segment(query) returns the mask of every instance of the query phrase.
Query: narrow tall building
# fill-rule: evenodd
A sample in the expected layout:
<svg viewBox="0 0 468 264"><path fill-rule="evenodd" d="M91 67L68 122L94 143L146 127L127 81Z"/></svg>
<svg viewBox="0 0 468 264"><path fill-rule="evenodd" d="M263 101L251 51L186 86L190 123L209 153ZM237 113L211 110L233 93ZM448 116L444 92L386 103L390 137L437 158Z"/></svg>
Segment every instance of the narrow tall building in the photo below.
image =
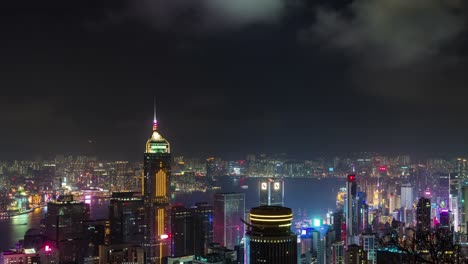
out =
<svg viewBox="0 0 468 264"><path fill-rule="evenodd" d="M347 238L346 245L356 244L355 240L357 235L358 228L357 217L357 198L356 200L357 190L356 178L355 174L350 174L347 178L347 195L345 208L346 216L346 232Z"/></svg>
<svg viewBox="0 0 468 264"><path fill-rule="evenodd" d="M293 217L292 210L289 208L277 206L259 206L261 207L252 208L250 212L250 219L249 228L246 235L246 264L261 264L265 263L286 264L294 264L298 263L297 244L297 235L290 231Z"/></svg>
<svg viewBox="0 0 468 264"><path fill-rule="evenodd" d="M145 258L145 263L162 263L163 257L170 255L170 239L168 239L170 232L170 186L171 164L170 143L158 132L158 126L155 113L154 119L152 135L147 141L144 156L144 171L142 187L142 191L146 213L145 218L144 240Z"/></svg>
<svg viewBox="0 0 468 264"><path fill-rule="evenodd" d="M206 203L196 203L193 209L194 240L195 241L194 248L194 254L199 256L206 255L208 251L210 245L213 241L213 206L209 205Z"/></svg>
<svg viewBox="0 0 468 264"><path fill-rule="evenodd" d="M413 203L414 199L413 194L413 187L410 185L412 184L403 184L401 187L401 192L400 207L402 207L406 209L413 209Z"/></svg>
<svg viewBox="0 0 468 264"><path fill-rule="evenodd" d="M416 212L416 221L417 219L416 228L416 233L417 237L422 236L426 236L428 231L430 231L431 227L431 208L430 199L425 198L421 197L418 202Z"/></svg>
<svg viewBox="0 0 468 264"><path fill-rule="evenodd" d="M235 246L239 244L244 236L244 225L240 220L245 218L245 193L216 193L214 199L214 241L229 249L234 249Z"/></svg>

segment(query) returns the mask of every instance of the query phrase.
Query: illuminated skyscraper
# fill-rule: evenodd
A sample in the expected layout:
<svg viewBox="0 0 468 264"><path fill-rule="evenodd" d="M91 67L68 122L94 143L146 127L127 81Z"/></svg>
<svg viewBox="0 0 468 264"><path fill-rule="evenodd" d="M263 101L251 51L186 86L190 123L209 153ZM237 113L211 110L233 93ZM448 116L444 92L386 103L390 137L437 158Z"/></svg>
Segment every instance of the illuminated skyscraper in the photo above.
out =
<svg viewBox="0 0 468 264"><path fill-rule="evenodd" d="M239 244L244 236L244 225L240 220L245 218L245 193L216 193L214 199L214 242L218 242L223 246L230 249L234 249L235 246Z"/></svg>
<svg viewBox="0 0 468 264"><path fill-rule="evenodd" d="M142 189L146 214L145 221L144 245L146 257L145 263L162 263L163 257L170 255L170 239L168 239L170 232L170 186L171 164L170 143L159 134L155 110L152 135L147 141L144 156L144 171Z"/></svg>
<svg viewBox="0 0 468 264"><path fill-rule="evenodd" d="M431 206L430 199L425 198L421 197L418 202L416 212L416 218L417 222L416 227L416 232L417 237L427 235L427 232L430 231L431 225Z"/></svg>
<svg viewBox="0 0 468 264"><path fill-rule="evenodd" d="M293 233L290 229L293 217L291 209L278 206L259 206L261 207L252 208L250 212L250 220L249 229L246 235L246 264L278 263L279 264L296 264L298 256L297 251L297 235Z"/></svg>
<svg viewBox="0 0 468 264"><path fill-rule="evenodd" d="M357 191L356 176L353 174L349 174L347 180L347 193L345 209L346 215L346 229L347 241L346 245L356 244L355 239L357 235L358 228L357 217L357 198L356 200Z"/></svg>
<svg viewBox="0 0 468 264"><path fill-rule="evenodd" d="M412 209L413 207L413 199L414 201L413 193L413 189L411 185L409 184L403 184L401 187L401 192L400 207L402 207L406 209Z"/></svg>
<svg viewBox="0 0 468 264"><path fill-rule="evenodd" d="M269 179L267 180L260 181L259 192L259 196L260 206L284 206L284 181L280 179Z"/></svg>

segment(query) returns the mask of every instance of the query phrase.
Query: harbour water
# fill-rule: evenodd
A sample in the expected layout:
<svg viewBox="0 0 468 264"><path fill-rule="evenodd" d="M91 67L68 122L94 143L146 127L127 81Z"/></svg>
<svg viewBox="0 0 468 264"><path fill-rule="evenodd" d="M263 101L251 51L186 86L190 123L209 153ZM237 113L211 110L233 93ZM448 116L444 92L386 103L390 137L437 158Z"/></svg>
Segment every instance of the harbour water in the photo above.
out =
<svg viewBox="0 0 468 264"><path fill-rule="evenodd" d="M340 187L344 187L344 181L336 179L285 178L285 206L292 208L295 215L312 218L322 216L329 210L335 209L336 195ZM198 202L206 201L212 204L213 200L213 194L217 192L244 192L246 196L246 209L253 207L258 206L258 185L262 178L244 178L222 177L216 184L222 188L205 192L181 193L177 193L174 198L174 203L181 203L187 206L191 206ZM15 246L16 242L24 237L25 232L32 228L39 228L41 219L44 217L47 207L35 209L32 213L15 216L8 219L0 220L0 250L6 250ZM95 199L90 200L91 219L107 219L109 199Z"/></svg>

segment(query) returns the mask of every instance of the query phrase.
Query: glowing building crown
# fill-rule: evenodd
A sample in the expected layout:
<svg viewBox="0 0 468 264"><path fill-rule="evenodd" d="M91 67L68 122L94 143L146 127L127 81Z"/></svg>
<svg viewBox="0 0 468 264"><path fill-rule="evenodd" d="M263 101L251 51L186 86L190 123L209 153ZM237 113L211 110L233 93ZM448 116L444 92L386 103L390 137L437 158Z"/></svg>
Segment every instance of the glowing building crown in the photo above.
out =
<svg viewBox="0 0 468 264"><path fill-rule="evenodd" d="M146 153L170 153L170 145L168 141L164 138L162 136L158 131L158 125L156 115L156 104L154 104L154 114L153 125L153 129L151 137L147 140L146 147Z"/></svg>

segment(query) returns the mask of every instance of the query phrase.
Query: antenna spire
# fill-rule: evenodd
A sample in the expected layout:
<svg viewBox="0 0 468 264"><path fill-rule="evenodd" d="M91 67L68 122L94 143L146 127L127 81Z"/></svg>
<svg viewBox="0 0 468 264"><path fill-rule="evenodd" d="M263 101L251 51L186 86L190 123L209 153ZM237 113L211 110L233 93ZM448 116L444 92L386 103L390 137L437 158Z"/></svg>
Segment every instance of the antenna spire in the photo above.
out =
<svg viewBox="0 0 468 264"><path fill-rule="evenodd" d="M157 124L156 109L156 99L154 96L154 112L153 127L153 131L156 131L157 129Z"/></svg>

